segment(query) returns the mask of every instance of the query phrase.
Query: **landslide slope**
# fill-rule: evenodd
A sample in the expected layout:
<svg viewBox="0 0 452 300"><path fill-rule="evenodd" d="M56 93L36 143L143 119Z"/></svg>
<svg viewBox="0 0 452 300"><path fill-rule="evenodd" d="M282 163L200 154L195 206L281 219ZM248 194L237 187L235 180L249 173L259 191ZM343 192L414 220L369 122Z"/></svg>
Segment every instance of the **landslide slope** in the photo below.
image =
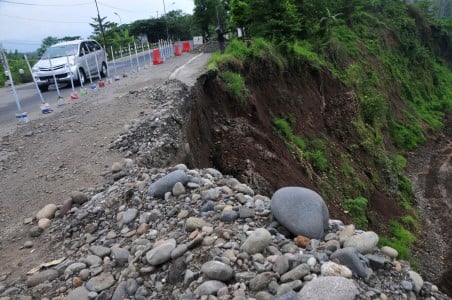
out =
<svg viewBox="0 0 452 300"><path fill-rule="evenodd" d="M427 218L422 213L406 173L407 155L419 146L439 136L444 128L443 119L452 106L451 37L442 27L429 21L415 7L400 5L397 18L391 17L394 11L363 12L352 22L339 22L330 28L329 34L320 40L308 40L289 42L276 46L264 39L256 38L246 41L232 41L224 55L214 54L209 71L201 80L187 132L191 153L188 164L197 167L213 166L227 174L231 174L260 192L268 194L283 186L297 185L314 189L324 197L328 204L332 217L353 222L361 228L369 228L387 236L380 241L397 249L403 257L422 268L423 262L414 260L411 251L428 246L431 255L440 261L438 270L425 272L429 279L436 280L447 268L445 258L448 246L445 234L436 251L429 241L419 242Z"/></svg>

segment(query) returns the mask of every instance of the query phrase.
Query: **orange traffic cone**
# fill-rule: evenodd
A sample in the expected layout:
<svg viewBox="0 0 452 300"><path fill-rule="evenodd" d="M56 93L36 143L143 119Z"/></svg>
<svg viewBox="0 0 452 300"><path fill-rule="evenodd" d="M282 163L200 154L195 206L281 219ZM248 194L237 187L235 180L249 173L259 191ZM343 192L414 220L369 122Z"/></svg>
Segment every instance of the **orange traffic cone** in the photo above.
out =
<svg viewBox="0 0 452 300"><path fill-rule="evenodd" d="M161 64L163 63L162 58L161 58L159 49L154 49L153 52L153 63L154 65Z"/></svg>
<svg viewBox="0 0 452 300"><path fill-rule="evenodd" d="M179 48L179 45L176 43L174 46L175 56L181 56L181 52Z"/></svg>

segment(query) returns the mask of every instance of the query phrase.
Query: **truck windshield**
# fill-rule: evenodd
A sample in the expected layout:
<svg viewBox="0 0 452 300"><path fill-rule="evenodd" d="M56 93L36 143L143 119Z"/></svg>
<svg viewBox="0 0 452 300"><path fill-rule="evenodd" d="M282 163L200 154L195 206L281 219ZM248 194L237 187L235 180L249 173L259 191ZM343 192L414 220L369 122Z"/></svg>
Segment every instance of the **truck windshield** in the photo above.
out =
<svg viewBox="0 0 452 300"><path fill-rule="evenodd" d="M42 57L42 59L57 58L57 57L72 56L77 54L78 46L77 44L67 44L69 45L50 46L45 52Z"/></svg>

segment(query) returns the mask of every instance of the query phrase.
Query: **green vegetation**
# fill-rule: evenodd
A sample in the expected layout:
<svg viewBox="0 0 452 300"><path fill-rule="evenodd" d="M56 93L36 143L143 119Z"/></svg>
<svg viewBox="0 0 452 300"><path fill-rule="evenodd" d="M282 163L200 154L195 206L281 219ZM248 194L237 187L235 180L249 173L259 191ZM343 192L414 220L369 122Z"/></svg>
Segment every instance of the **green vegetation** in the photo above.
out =
<svg viewBox="0 0 452 300"><path fill-rule="evenodd" d="M397 250L401 259L408 259L412 263L416 264L414 260L413 260L411 256L410 247L416 240L416 238L414 234L408 230L400 223L396 221L390 221L390 225L392 236L392 238L380 237L379 244L381 246L389 246Z"/></svg>
<svg viewBox="0 0 452 300"><path fill-rule="evenodd" d="M344 206L346 210L348 210L358 228L363 229L367 229L368 224L368 220L366 215L366 211L368 203L368 199L367 199L363 197L357 197L359 198L351 199L346 199L344 202Z"/></svg>
<svg viewBox="0 0 452 300"><path fill-rule="evenodd" d="M29 71L29 69L23 56L16 50L15 52L5 53L7 57L12 76L13 76L14 84L19 84L33 81L32 80L32 77ZM0 62L0 87L3 87L7 79L7 76L5 76L4 68ZM28 57L31 65L35 63L36 59ZM23 74L21 71L19 70L23 70Z"/></svg>
<svg viewBox="0 0 452 300"><path fill-rule="evenodd" d="M218 52L213 53L208 65L208 69L224 68L228 66L236 66L241 69L243 61L250 59L256 59L254 60L264 59L268 60L276 64L281 71L286 67L287 63L282 54L273 44L261 38L255 38L251 44L249 44L241 40L235 39L231 41L226 49L225 54L222 55Z"/></svg>
<svg viewBox="0 0 452 300"><path fill-rule="evenodd" d="M229 71L225 71L225 72L220 73L220 77L225 83L229 92L231 93L233 97L239 101L239 103L244 103L248 94L248 92L245 85L245 81L244 77L240 74Z"/></svg>
<svg viewBox="0 0 452 300"><path fill-rule="evenodd" d="M327 150L327 142L321 139L317 138L307 141L298 136L293 133L291 126L296 120L290 117L283 119L274 119L275 131L285 142L288 147L295 155L300 162L308 165L306 171L310 174L313 170L322 173L327 172L330 167L326 152Z"/></svg>

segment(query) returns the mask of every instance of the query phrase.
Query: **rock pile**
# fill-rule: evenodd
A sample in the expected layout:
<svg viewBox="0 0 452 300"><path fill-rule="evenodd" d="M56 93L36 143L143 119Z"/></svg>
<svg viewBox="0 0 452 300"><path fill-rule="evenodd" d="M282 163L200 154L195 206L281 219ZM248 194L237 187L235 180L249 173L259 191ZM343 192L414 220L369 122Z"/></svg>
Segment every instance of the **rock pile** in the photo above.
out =
<svg viewBox="0 0 452 300"><path fill-rule="evenodd" d="M5 285L5 278L0 278L0 299L67 299L71 300L106 299L212 299L257 300L276 299L283 300L302 299L448 299L437 288L411 269L408 263L397 259L398 252L390 247L377 248L378 236L375 232L364 232L337 220L330 220L328 210L322 198L314 192L300 187L289 187L278 190L272 197L256 194L251 187L213 168L190 169L182 163L166 169L163 165L176 160L183 137L179 133L186 103L173 95L178 83L169 83L162 89L139 91L130 95L153 95L156 114L142 119L127 127L127 132L116 139L110 146L124 152L125 160L116 163L104 175L106 181L88 190L73 192L63 205L48 204L28 220L30 239L23 246L29 248L34 246L33 237L42 236L64 254L30 271L23 281Z"/></svg>
<svg viewBox="0 0 452 300"><path fill-rule="evenodd" d="M43 229L55 246L64 248L66 256L52 266L36 271L24 281L10 286L0 286L1 299L56 299L259 299L407 299L421 298L446 299L435 286L423 280L406 262L397 260L397 251L389 247L377 248L378 235L373 232L364 232L336 220L329 220L324 228L323 220L316 225L324 230L319 238L315 229L311 236L294 236L273 217L271 208L277 209L281 198L288 196L302 202L312 196L321 204L308 215L303 217L308 225L313 223L309 218L327 212L313 191L299 188L283 188L274 194L273 199L256 193L248 186L229 176L225 176L215 169L189 169L182 164L166 169L148 169L139 166L129 158L114 166L106 176L113 177L119 172L124 172L125 176L82 193L73 193L70 201L59 207L48 205L38 212L36 217L51 220L50 227ZM292 209L278 216L278 220L284 220L290 224L298 222L305 209L283 201L283 205L292 205Z"/></svg>
<svg viewBox="0 0 452 300"><path fill-rule="evenodd" d="M144 88L140 90L130 92L127 97L131 98L136 97L145 97L149 99L149 106L155 112L150 116L143 116L142 118L131 121L125 127L125 132L119 136L111 143L110 148L115 149L124 154L125 157L135 157L136 162L140 165L144 166L163 167L170 165L174 165L176 161L183 161L183 156L186 151L185 147L185 142L183 136L182 125L187 122L188 112L192 97L189 88L178 80L168 80L165 85L155 88Z"/></svg>

